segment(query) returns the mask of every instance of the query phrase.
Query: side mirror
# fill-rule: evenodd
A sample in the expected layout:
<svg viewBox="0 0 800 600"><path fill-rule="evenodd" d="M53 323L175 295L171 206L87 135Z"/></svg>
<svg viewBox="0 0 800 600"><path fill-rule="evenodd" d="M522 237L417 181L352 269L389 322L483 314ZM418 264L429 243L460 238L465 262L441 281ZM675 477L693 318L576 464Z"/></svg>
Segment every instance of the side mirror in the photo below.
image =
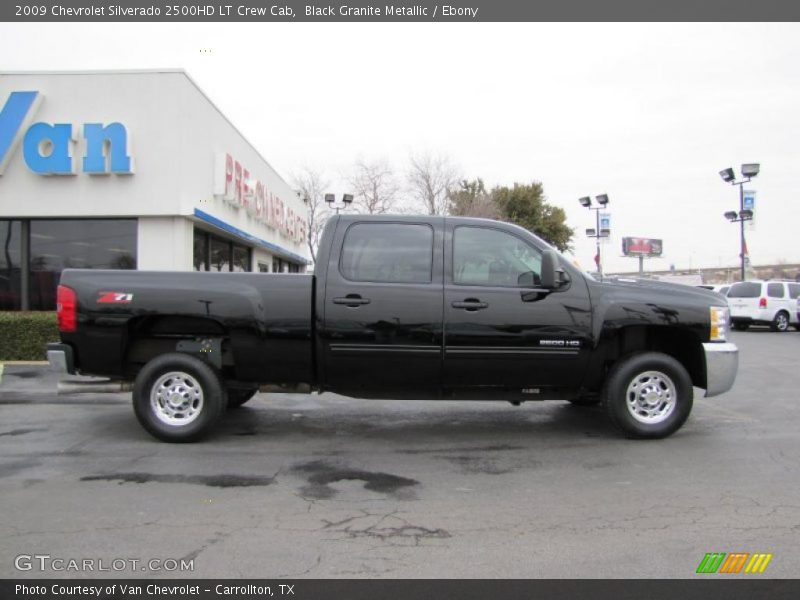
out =
<svg viewBox="0 0 800 600"><path fill-rule="evenodd" d="M541 281L539 275L532 271L522 272L518 277L517 284L518 287L531 288L538 287L541 285Z"/></svg>
<svg viewBox="0 0 800 600"><path fill-rule="evenodd" d="M545 289L554 290L559 288L565 281L565 272L560 266L558 254L552 250L545 250L542 256L541 271L541 287Z"/></svg>

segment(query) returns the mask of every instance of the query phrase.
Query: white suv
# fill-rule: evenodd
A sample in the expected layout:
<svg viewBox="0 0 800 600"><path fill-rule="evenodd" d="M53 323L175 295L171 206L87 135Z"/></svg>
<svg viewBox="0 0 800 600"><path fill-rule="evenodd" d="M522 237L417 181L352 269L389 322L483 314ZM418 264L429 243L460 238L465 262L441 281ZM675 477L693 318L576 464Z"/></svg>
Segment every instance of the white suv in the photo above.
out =
<svg viewBox="0 0 800 600"><path fill-rule="evenodd" d="M790 324L800 329L798 322L797 301L800 296L800 282L769 281L749 281L734 283L728 291L727 297L730 308L732 326L734 329L745 330L751 325L768 325L775 331L788 331Z"/></svg>

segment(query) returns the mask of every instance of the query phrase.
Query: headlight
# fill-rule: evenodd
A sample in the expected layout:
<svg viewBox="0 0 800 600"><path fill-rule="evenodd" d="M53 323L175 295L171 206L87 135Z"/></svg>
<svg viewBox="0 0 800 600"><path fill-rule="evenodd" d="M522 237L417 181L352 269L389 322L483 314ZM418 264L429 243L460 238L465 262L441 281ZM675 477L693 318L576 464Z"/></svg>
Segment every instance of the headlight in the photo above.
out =
<svg viewBox="0 0 800 600"><path fill-rule="evenodd" d="M727 340L727 335L729 320L729 309L726 307L710 307L710 341L718 341L723 342Z"/></svg>

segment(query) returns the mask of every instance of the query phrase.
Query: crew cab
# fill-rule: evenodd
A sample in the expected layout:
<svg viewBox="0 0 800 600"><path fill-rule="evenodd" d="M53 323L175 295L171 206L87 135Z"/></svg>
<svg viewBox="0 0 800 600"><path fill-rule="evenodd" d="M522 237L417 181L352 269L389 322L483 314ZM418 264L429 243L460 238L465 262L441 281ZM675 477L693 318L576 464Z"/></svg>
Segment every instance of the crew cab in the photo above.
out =
<svg viewBox="0 0 800 600"><path fill-rule="evenodd" d="M58 292L59 343L48 345L49 361L62 371L103 376L132 384L134 412L145 430L169 443L195 440L208 433L226 409L239 406L260 390L335 392L357 398L506 400L516 405L529 400L567 400L580 405L603 403L608 417L626 436L642 438L664 438L680 428L691 412L694 385L713 397L732 388L738 365L738 348L727 340L728 309L724 298L714 293L683 285L632 280L600 282L585 274L536 235L511 223L456 217L336 215L329 220L322 235L313 274L279 274L64 270Z"/></svg>

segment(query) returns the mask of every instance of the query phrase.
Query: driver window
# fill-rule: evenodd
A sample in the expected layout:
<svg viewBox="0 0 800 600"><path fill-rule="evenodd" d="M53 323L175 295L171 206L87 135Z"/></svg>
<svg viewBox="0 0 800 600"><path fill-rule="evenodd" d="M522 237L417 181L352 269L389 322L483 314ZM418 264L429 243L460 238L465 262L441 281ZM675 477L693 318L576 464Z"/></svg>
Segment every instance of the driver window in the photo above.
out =
<svg viewBox="0 0 800 600"><path fill-rule="evenodd" d="M454 239L454 283L464 285L520 287L532 287L540 284L541 262L541 253L536 249L514 235L495 229L465 226L455 228Z"/></svg>

